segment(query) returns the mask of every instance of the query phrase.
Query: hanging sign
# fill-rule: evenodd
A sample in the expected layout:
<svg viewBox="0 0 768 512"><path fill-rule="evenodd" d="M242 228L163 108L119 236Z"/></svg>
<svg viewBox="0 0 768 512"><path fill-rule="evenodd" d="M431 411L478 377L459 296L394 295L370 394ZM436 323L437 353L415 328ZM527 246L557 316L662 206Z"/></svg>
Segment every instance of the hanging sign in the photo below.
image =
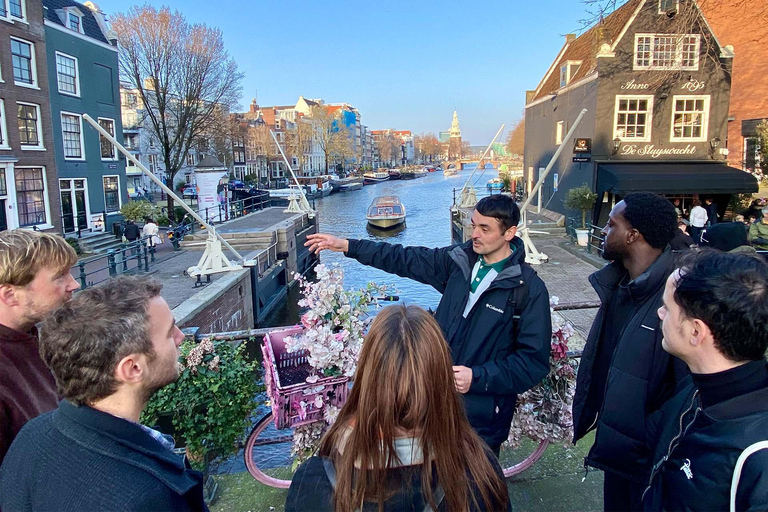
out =
<svg viewBox="0 0 768 512"><path fill-rule="evenodd" d="M574 141L574 148L572 152L582 154L591 154L591 138L576 138Z"/></svg>

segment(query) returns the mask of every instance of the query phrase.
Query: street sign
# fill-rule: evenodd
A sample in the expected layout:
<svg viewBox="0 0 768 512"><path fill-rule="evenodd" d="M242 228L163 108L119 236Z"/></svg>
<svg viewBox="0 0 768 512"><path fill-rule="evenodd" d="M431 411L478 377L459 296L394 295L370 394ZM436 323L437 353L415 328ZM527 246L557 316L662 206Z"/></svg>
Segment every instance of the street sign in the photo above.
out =
<svg viewBox="0 0 768 512"><path fill-rule="evenodd" d="M580 163L589 162L591 161L591 157L573 157L572 161L576 163Z"/></svg>

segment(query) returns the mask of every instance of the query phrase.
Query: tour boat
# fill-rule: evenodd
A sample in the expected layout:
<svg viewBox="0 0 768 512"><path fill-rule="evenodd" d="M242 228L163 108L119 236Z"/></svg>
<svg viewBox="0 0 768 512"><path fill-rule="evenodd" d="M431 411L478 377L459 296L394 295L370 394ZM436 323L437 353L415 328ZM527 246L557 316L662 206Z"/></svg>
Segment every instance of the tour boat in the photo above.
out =
<svg viewBox="0 0 768 512"><path fill-rule="evenodd" d="M375 197L368 210L366 217L368 223L375 227L383 229L391 228L405 223L406 213L405 207L400 201L399 197L395 196L380 196Z"/></svg>
<svg viewBox="0 0 768 512"><path fill-rule="evenodd" d="M452 167L443 171L444 176L450 176L457 175L459 171L458 170L456 167Z"/></svg>
<svg viewBox="0 0 768 512"><path fill-rule="evenodd" d="M369 185L386 181L390 180L390 176L388 172L374 171L376 172L368 172L364 174L364 184Z"/></svg>

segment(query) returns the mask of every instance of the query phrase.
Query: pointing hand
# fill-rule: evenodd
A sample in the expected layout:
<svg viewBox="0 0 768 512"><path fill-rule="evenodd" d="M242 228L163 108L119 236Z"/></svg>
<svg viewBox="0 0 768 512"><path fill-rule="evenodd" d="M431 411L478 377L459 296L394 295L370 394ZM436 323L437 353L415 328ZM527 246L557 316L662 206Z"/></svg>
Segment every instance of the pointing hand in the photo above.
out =
<svg viewBox="0 0 768 512"><path fill-rule="evenodd" d="M314 253L318 253L322 250L326 249L336 252L347 252L349 249L349 240L336 237L332 235L319 233L315 234L307 235L307 240L304 245L308 247L310 252Z"/></svg>

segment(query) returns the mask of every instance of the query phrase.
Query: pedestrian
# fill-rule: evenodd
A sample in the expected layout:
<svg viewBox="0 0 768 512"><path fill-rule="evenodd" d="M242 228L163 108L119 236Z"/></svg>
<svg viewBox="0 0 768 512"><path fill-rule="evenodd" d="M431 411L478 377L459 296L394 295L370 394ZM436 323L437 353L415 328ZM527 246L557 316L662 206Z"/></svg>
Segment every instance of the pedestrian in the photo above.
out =
<svg viewBox="0 0 768 512"><path fill-rule="evenodd" d="M697 245L700 241L701 234L707 224L708 218L708 214L706 209L702 207L699 200L695 199L693 202L693 207L691 210L689 219L691 231L690 234L694 241Z"/></svg>
<svg viewBox="0 0 768 512"><path fill-rule="evenodd" d="M705 208L707 212L708 222L709 225L714 225L718 223L718 212L716 203L714 203L712 198L707 198L705 201Z"/></svg>
<svg viewBox="0 0 768 512"><path fill-rule="evenodd" d="M443 294L434 315L452 352L456 388L463 396L469 422L495 453L499 454L501 443L507 439L516 403L516 395L523 393L540 382L548 374L551 337L551 323L548 292L543 282L525 261L525 252L522 240L515 236L520 218L519 208L510 196L495 195L484 198L478 202L472 215L472 240L460 245L435 249L339 238L325 234L308 235L306 244L313 253L325 249L340 252L364 264L430 285Z"/></svg>
<svg viewBox="0 0 768 512"><path fill-rule="evenodd" d="M604 510L609 511L641 510L641 497L648 474L651 453L647 446L646 425L649 415L658 410L671 395L676 382L673 358L661 349L662 335L656 311L660 305L666 279L674 269L674 255L668 245L677 232L677 217L672 204L661 196L649 193L631 193L615 205L604 228L603 257L612 262L590 276L589 280L599 297L601 303L582 355L573 405L574 443L596 428L595 440L585 460L585 469L598 468L604 471Z"/></svg>
<svg viewBox="0 0 768 512"><path fill-rule="evenodd" d="M77 261L76 252L60 236L22 229L0 232L0 464L4 458L9 447L23 425L36 416L56 408L58 399L55 383L50 371L45 365L39 354L37 323L70 298L79 285L71 276L70 269Z"/></svg>
<svg viewBox="0 0 768 512"><path fill-rule="evenodd" d="M645 509L650 511L665 510L768 510L768 363L765 358L768 342L768 267L761 259L741 254L724 254L705 250L687 262L667 279L663 305L657 313L662 320L663 349L684 361L692 374L681 382L679 392L663 407L657 429L653 470L644 498Z"/></svg>
<svg viewBox="0 0 768 512"><path fill-rule="evenodd" d="M762 209L762 214L760 219L755 221L749 228L749 241L757 248L761 250L768 250L768 205Z"/></svg>
<svg viewBox="0 0 768 512"><path fill-rule="evenodd" d="M133 220L127 220L123 231L123 235L128 243L136 242L141 236L141 232L138 227Z"/></svg>
<svg viewBox="0 0 768 512"><path fill-rule="evenodd" d="M285 512L306 511L351 512L355 510L381 510L386 511L419 510L494 511L511 509L502 471L496 458L468 424L459 395L455 392L450 350L443 337L440 327L430 314L416 305L386 307L376 317L365 339L350 396L322 441L318 453L300 466L293 478L286 501Z"/></svg>
<svg viewBox="0 0 768 512"><path fill-rule="evenodd" d="M682 219L683 213L680 199L676 197L673 201L673 205L677 214L678 218L678 219Z"/></svg>
<svg viewBox="0 0 768 512"><path fill-rule="evenodd" d="M159 235L159 228L155 221L149 217L145 217L145 224L142 229L142 237L146 239L147 246L151 248L163 243Z"/></svg>
<svg viewBox="0 0 768 512"><path fill-rule="evenodd" d="M688 235L687 230L688 226L683 221L678 218L678 223L677 221L678 229L674 238L670 242L670 246L673 251L684 251L690 249L694 244L695 246L693 239Z"/></svg>
<svg viewBox="0 0 768 512"><path fill-rule="evenodd" d="M53 373L63 398L58 408L27 423L14 441L0 470L0 508L8 512L112 510L131 511L205 511L202 473L191 470L184 457L173 452L173 440L140 423L140 415L153 393L178 380L178 348L184 336L175 324L170 308L160 295L161 285L151 279L122 276L81 292L44 322L40 354Z"/></svg>
<svg viewBox="0 0 768 512"><path fill-rule="evenodd" d="M748 240L748 229L742 222L730 222L726 223L718 223L717 225L709 227L702 233L700 247L705 248L712 248L724 252L754 254L756 253L755 248L751 246Z"/></svg>

